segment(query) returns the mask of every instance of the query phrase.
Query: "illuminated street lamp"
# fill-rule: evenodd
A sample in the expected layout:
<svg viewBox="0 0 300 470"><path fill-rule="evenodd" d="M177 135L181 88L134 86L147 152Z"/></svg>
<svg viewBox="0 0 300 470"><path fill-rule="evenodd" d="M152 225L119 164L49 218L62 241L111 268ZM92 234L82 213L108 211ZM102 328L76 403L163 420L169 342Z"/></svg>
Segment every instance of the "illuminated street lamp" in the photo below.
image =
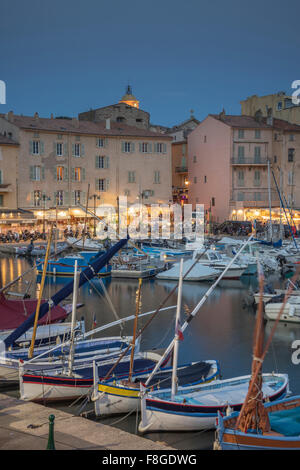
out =
<svg viewBox="0 0 300 470"><path fill-rule="evenodd" d="M97 199L100 200L100 196L96 195L98 194L94 194L88 198L90 199L94 199L94 231L93 236L96 237L96 215L95 217L96 213L96 201Z"/></svg>

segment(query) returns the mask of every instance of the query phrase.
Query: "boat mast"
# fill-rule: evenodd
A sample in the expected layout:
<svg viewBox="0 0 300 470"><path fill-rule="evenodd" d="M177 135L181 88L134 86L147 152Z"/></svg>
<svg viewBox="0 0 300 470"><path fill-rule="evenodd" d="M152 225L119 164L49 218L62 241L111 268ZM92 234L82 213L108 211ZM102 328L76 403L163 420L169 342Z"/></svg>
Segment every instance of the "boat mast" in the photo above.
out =
<svg viewBox="0 0 300 470"><path fill-rule="evenodd" d="M269 205L269 218L270 216L269 223L269 231L270 241L272 242L273 237L272 228L272 213L271 206L272 208L271 193L271 187L270 168L270 161L268 158L268 187Z"/></svg>
<svg viewBox="0 0 300 470"><path fill-rule="evenodd" d="M74 285L73 292L72 311L71 330L70 345L68 363L68 375L71 376L72 374L74 358L74 343L75 331L76 317L77 299L78 289L79 279L77 267L78 261L76 258L75 262L74 271Z"/></svg>
<svg viewBox="0 0 300 470"><path fill-rule="evenodd" d="M34 321L32 338L30 347L28 351L28 357L30 360L33 356L34 346L36 335L37 325L39 317L41 303L44 286L47 268L49 255L50 251L52 237L53 225L51 225L49 233L47 248L45 257L43 270L40 289Z"/></svg>
<svg viewBox="0 0 300 470"><path fill-rule="evenodd" d="M136 308L134 326L133 336L131 353L130 362L130 366L128 380L130 383L132 379L133 370L134 358L135 345L137 328L138 316L140 312L141 306L141 288L142 280L143 279L139 278L139 282L138 289L136 293Z"/></svg>
<svg viewBox="0 0 300 470"><path fill-rule="evenodd" d="M177 375L178 354L180 335L179 337L180 314L181 310L182 292L182 287L183 265L183 258L181 258L180 263L179 283L178 288L178 293L177 306L175 324L175 339L173 353L173 361L172 380L171 399L173 400L177 391L178 382Z"/></svg>

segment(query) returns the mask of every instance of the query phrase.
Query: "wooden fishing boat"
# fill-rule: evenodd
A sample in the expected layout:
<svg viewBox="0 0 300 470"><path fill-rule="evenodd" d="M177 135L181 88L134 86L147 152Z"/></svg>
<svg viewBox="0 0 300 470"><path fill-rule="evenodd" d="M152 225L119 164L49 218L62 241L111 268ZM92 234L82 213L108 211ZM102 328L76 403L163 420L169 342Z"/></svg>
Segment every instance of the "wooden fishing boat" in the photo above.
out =
<svg viewBox="0 0 300 470"><path fill-rule="evenodd" d="M78 263L78 267L81 271L87 268L95 257L105 253L105 251L95 252L81 252L77 255L69 255L64 257L57 260L48 261L46 268L46 275L67 276L74 276L74 269L75 261L79 262ZM97 274L99 276L109 276L111 272L111 266L109 263L102 268L101 268ZM38 259L37 273L42 273L44 266L44 259Z"/></svg>
<svg viewBox="0 0 300 470"><path fill-rule="evenodd" d="M264 341L263 320L263 304L262 300L263 290L263 281L261 276L260 283L261 299L259 305L254 336L254 341L252 367L252 372L247 395L239 413L229 413L225 418L220 412L217 421L217 433L214 448L225 450L265 450L276 449L285 450L300 449L300 396L291 397L270 403L264 403L263 396L262 365L274 335L276 328L289 296L289 291L278 314L265 348L263 348ZM298 271L294 277L299 275Z"/></svg>
<svg viewBox="0 0 300 470"><path fill-rule="evenodd" d="M144 383L149 375L146 374L134 376L134 382L130 382L125 379L121 380L111 379L104 381L99 381L98 377L94 377L94 387L96 391L93 397L95 408L95 414L98 416L127 413L131 411L138 411L140 408L140 382ZM182 388L201 383L208 383L218 378L220 372L219 363L213 359L204 361L181 365L177 370L178 383L178 387ZM148 387L151 390L158 390L167 389L171 386L172 372L172 367L167 367L155 375L153 379L149 382Z"/></svg>

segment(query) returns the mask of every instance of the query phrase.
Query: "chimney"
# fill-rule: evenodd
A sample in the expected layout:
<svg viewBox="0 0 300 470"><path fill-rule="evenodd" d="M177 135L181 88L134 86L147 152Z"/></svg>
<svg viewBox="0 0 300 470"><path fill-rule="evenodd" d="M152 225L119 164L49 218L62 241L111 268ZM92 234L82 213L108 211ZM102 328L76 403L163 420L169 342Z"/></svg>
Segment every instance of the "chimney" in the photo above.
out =
<svg viewBox="0 0 300 470"><path fill-rule="evenodd" d="M273 126L273 115L272 108L268 108L267 112L267 116L266 123L271 126Z"/></svg>
<svg viewBox="0 0 300 470"><path fill-rule="evenodd" d="M13 111L9 111L6 116L8 121L12 123L13 121L14 123L14 115Z"/></svg>
<svg viewBox="0 0 300 470"><path fill-rule="evenodd" d="M53 120L53 113L51 113L50 119Z"/></svg>
<svg viewBox="0 0 300 470"><path fill-rule="evenodd" d="M72 122L74 125L74 127L79 128L79 120L76 118L72 118Z"/></svg>
<svg viewBox="0 0 300 470"><path fill-rule="evenodd" d="M40 119L39 118L39 114L36 112L35 111L34 118L36 120Z"/></svg>
<svg viewBox="0 0 300 470"><path fill-rule="evenodd" d="M110 118L107 118L106 121L106 129L111 129L111 125Z"/></svg>

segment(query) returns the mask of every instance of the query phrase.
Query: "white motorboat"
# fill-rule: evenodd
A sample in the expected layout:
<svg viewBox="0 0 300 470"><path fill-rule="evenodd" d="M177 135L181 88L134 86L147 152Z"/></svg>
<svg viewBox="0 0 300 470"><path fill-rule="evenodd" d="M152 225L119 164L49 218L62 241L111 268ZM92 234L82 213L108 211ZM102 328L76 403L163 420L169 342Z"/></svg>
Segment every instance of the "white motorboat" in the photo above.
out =
<svg viewBox="0 0 300 470"><path fill-rule="evenodd" d="M185 278L184 281L207 281L216 279L220 273L218 270L212 268L201 263L197 263ZM171 268L165 271L159 273L156 277L157 279L172 280L178 280L180 272L180 263L175 263ZM196 261L190 259L183 262L183 275L185 275L194 263Z"/></svg>

